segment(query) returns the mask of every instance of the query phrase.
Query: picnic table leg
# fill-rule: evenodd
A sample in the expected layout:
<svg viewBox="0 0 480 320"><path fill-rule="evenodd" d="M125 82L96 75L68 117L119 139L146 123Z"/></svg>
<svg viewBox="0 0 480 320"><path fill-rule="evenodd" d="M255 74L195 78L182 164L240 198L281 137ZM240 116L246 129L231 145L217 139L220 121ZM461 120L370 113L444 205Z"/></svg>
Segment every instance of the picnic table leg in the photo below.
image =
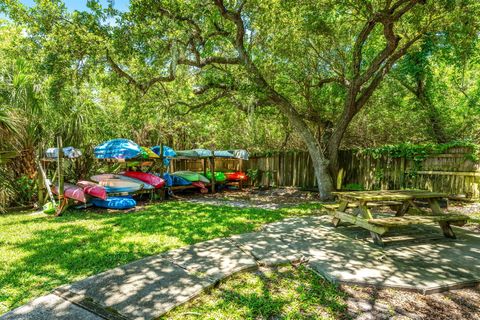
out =
<svg viewBox="0 0 480 320"><path fill-rule="evenodd" d="M361 202L363 203L360 203L359 209L361 213L363 218L367 220L372 219L373 219L373 217L370 210L367 206L366 202ZM376 233L377 232L370 231L371 236L374 243L381 246L384 246L384 244L380 234Z"/></svg>
<svg viewBox="0 0 480 320"><path fill-rule="evenodd" d="M456 239L456 237L452 228L451 227L449 222L439 222L439 224L442 229L442 231L445 237L448 238L452 239Z"/></svg>
<svg viewBox="0 0 480 320"><path fill-rule="evenodd" d="M395 215L396 217L400 217L405 215L408 211L411 205L409 201L404 201L406 202L403 202L399 209L397 211Z"/></svg>
<svg viewBox="0 0 480 320"><path fill-rule="evenodd" d="M348 201L341 201L337 210L343 212L345 212L348 207ZM339 218L335 217L332 219L332 223L334 227L338 227L341 221Z"/></svg>
<svg viewBox="0 0 480 320"><path fill-rule="evenodd" d="M379 234L372 231L370 233L373 241L375 244L383 247L384 245L382 238Z"/></svg>
<svg viewBox="0 0 480 320"><path fill-rule="evenodd" d="M450 222L446 221L440 221L439 224L445 237L447 238L456 239L456 237L453 230L450 225ZM433 214L436 215L441 215L444 213L443 212L438 203L437 199L433 198L429 200L429 204Z"/></svg>

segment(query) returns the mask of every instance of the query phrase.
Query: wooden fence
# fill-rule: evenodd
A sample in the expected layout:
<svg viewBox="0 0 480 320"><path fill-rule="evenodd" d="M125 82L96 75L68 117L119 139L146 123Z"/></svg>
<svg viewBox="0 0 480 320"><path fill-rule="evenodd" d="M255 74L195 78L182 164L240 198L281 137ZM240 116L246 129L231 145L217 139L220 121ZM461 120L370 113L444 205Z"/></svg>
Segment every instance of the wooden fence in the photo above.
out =
<svg viewBox="0 0 480 320"><path fill-rule="evenodd" d="M476 199L480 198L480 164L469 160L467 155L471 154L470 150L463 148L450 148L447 153L429 156L422 161L415 161L403 158L392 158L384 156L376 159L369 155L361 155L346 151L341 153L341 169L339 173L342 177L343 187L353 183L363 186L366 190L375 189L388 189L415 188L448 193L452 195L458 195Z"/></svg>
<svg viewBox="0 0 480 320"><path fill-rule="evenodd" d="M422 161L417 162L403 158L393 158L385 156L377 158L370 155L356 153L352 151L340 151L340 162L339 183L342 189L360 187L368 190L379 189L391 189L414 188L443 192L453 195L459 195L475 199L480 199L480 164L467 159L467 155L471 153L467 148L450 148L447 153L430 156ZM249 170L259 170L255 185L291 186L309 189L317 188L311 159L308 152L298 152L279 152L269 156L253 157L241 164L231 160L216 159L216 169ZM182 169L201 169L199 161L194 168L188 163L183 164Z"/></svg>

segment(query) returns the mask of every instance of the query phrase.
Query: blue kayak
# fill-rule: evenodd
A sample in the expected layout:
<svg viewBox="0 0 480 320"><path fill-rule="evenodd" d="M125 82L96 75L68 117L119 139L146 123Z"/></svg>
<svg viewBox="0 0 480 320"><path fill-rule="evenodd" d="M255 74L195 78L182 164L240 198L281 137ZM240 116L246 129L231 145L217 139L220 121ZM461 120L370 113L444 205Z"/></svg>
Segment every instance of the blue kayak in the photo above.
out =
<svg viewBox="0 0 480 320"><path fill-rule="evenodd" d="M188 180L182 177L173 175L170 175L172 180L172 186L185 186L190 185L193 183Z"/></svg>
<svg viewBox="0 0 480 320"><path fill-rule="evenodd" d="M168 172L163 174L163 178L165 182L165 186L167 187L171 187L173 184L173 180L171 175Z"/></svg>
<svg viewBox="0 0 480 320"><path fill-rule="evenodd" d="M167 146L163 146L163 154L164 160L163 158L163 163L165 166L169 166L170 162L170 157L176 157L176 152L171 148ZM150 148L153 152L160 156L160 146L155 146Z"/></svg>
<svg viewBox="0 0 480 320"><path fill-rule="evenodd" d="M105 200L104 200L97 198L92 198L91 201L95 206L103 208L114 209L128 209L132 208L136 206L136 202L132 197L128 196L123 196L125 197L109 197Z"/></svg>
<svg viewBox="0 0 480 320"><path fill-rule="evenodd" d="M130 159L138 157L141 153L141 147L133 141L126 139L114 139L105 142L102 144L95 147L94 150L95 157L98 159Z"/></svg>

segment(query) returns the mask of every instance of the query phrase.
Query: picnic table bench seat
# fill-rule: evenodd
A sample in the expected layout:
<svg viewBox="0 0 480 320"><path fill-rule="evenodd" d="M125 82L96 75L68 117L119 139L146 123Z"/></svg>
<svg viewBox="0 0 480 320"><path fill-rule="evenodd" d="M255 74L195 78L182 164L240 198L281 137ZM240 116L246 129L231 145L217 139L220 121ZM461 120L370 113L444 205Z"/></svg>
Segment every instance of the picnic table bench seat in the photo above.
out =
<svg viewBox="0 0 480 320"><path fill-rule="evenodd" d="M420 225L429 223L448 222L452 224L459 225L463 225L468 221L468 217L463 215L446 215L442 216L436 215L429 215L427 216L424 215L420 216L411 216L395 217L377 218L369 219L368 223L379 226L388 227L400 227L414 225Z"/></svg>

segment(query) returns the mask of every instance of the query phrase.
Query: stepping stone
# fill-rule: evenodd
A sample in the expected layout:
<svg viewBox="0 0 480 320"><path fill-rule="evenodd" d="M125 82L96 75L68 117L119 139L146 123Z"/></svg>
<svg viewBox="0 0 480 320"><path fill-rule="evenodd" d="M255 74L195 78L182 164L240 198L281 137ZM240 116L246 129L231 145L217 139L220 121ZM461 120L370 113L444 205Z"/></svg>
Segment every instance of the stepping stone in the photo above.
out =
<svg viewBox="0 0 480 320"><path fill-rule="evenodd" d="M260 264L269 265L283 264L301 259L304 256L296 250L291 248L287 242L283 241L279 233L255 232L246 234L232 236L230 239L240 247L241 247L243 251L247 252L254 257Z"/></svg>
<svg viewBox="0 0 480 320"><path fill-rule="evenodd" d="M9 312L0 317L3 320L21 320L25 319L33 320L68 319L97 320L104 319L62 298L54 294L50 294L36 299L27 304Z"/></svg>
<svg viewBox="0 0 480 320"><path fill-rule="evenodd" d="M214 284L211 280L191 274L184 269L172 263L160 255L140 260L105 272L57 289L56 293L63 296L88 309L96 312L102 310L109 314L108 319L150 319L155 318L165 313L174 307L191 299L200 293L206 288Z"/></svg>
<svg viewBox="0 0 480 320"><path fill-rule="evenodd" d="M258 267L255 260L251 255L243 251L227 238L220 238L196 244L186 247L170 251L161 256L186 270L190 273L203 277L207 277L213 281L217 281L229 276L237 272Z"/></svg>

